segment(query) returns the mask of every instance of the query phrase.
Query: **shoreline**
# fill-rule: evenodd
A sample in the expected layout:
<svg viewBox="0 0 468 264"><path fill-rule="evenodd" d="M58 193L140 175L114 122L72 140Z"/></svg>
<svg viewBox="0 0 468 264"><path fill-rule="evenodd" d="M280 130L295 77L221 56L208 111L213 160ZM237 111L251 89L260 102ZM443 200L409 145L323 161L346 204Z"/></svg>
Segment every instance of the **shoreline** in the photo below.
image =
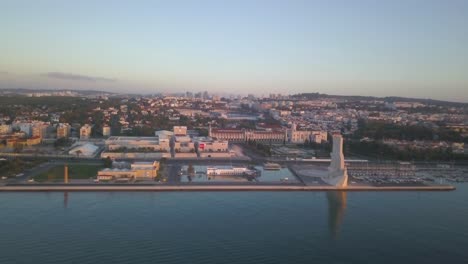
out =
<svg viewBox="0 0 468 264"><path fill-rule="evenodd" d="M340 188L332 186L310 186L288 185L284 186L280 185L197 185L168 185L164 186L156 185L140 185L136 186L130 185L113 186L99 185L26 185L8 185L4 186L0 186L0 192L53 192L74 191L78 192L99 191L140 191L157 192L180 191L452 191L456 189L455 186L447 185L423 186L383 186L379 187L375 186L349 186L345 188Z"/></svg>

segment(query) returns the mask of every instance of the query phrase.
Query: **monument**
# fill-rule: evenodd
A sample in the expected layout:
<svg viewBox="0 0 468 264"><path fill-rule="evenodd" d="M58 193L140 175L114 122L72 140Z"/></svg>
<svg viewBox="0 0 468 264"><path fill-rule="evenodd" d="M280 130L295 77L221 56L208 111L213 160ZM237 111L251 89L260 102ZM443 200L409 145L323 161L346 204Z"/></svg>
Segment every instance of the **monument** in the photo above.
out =
<svg viewBox="0 0 468 264"><path fill-rule="evenodd" d="M328 175L322 178L325 182L329 184L334 186L343 188L347 187L348 181L348 177L347 172L344 161L343 148L343 139L340 133L334 133L332 139L333 137L333 146L331 156L331 161L330 165L328 169Z"/></svg>

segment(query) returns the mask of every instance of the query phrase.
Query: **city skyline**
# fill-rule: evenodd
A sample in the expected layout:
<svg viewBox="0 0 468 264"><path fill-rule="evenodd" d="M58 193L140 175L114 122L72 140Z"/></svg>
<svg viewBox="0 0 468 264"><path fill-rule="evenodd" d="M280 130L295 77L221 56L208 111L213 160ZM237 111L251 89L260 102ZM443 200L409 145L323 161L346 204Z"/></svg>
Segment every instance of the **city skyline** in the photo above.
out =
<svg viewBox="0 0 468 264"><path fill-rule="evenodd" d="M82 1L78 3L46 1L40 2L7 1L2 5L0 30L5 33L0 62L0 88L83 89L141 93L203 91L214 93L268 94L273 93L291 94L309 92L343 95L388 96L414 97L467 102L468 77L466 73L468 53L465 47L468 43L467 20L468 3L461 1L435 1L394 1L387 3L364 1L349 3L310 1L239 1L228 3L205 1L196 4L186 1L170 3L140 1L136 4Z"/></svg>

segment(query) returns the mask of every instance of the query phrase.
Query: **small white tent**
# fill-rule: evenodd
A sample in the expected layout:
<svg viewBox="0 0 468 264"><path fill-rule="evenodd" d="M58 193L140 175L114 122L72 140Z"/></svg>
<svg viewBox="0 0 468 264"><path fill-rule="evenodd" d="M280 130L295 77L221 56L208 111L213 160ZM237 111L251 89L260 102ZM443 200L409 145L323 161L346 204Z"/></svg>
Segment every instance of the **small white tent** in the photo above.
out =
<svg viewBox="0 0 468 264"><path fill-rule="evenodd" d="M79 145L75 147L69 151L69 154L74 155L88 157L94 156L98 148L97 146L91 143L85 143L87 144Z"/></svg>

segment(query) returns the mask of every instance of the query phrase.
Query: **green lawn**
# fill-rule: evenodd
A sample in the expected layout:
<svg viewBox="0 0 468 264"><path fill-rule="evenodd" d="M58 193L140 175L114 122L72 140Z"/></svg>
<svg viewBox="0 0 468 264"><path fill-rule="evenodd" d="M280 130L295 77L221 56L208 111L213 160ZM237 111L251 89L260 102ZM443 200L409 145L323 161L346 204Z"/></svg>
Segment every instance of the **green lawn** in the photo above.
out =
<svg viewBox="0 0 468 264"><path fill-rule="evenodd" d="M73 164L69 164L68 166L69 180L78 179L88 179L91 177L95 178L97 174L97 171L104 167L101 165L95 165ZM58 166L54 167L49 170L34 177L34 181L42 181L63 182L64 176L64 168L63 164Z"/></svg>
<svg viewBox="0 0 468 264"><path fill-rule="evenodd" d="M44 162L43 160L39 159L30 161L26 161L19 158L15 158L15 159L0 161L0 177L6 176L7 177L13 177L13 178L18 174L23 172L27 169L33 168L34 167Z"/></svg>

